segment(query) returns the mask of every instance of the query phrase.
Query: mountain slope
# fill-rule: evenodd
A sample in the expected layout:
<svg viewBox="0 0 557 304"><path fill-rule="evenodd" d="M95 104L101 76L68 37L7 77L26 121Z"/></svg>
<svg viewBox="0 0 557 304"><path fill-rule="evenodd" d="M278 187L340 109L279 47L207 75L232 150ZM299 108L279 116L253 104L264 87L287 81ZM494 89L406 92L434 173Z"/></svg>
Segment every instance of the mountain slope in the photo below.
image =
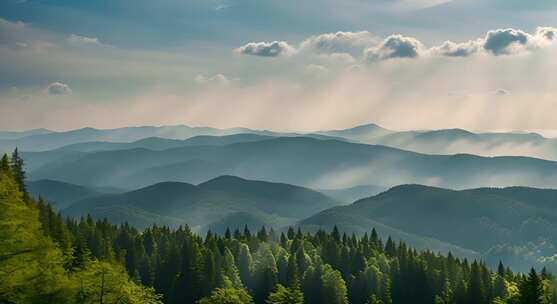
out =
<svg viewBox="0 0 557 304"><path fill-rule="evenodd" d="M187 224L198 230L209 226L213 223L223 223L227 222L226 218L235 214L249 214L253 223L262 222L271 227L279 227L293 223L298 220L325 209L338 204L338 202L315 191L300 187L290 185L247 180L229 176L222 176L196 186L187 183L169 182L160 183L122 194L107 195L86 199L75 203L63 211L65 215L76 217L89 214L97 218L107 216L112 222L129 222L140 228L147 226L153 223L174 226L181 224Z"/></svg>
<svg viewBox="0 0 557 304"><path fill-rule="evenodd" d="M514 187L501 189L487 188L457 191L418 185L404 185L395 187L376 196L358 201L349 206L337 207L324 211L301 222L301 226L312 225L338 225L344 229L357 232L366 231L371 228L370 223L377 222L405 232L435 239L480 252L485 252L497 244L515 244L522 245L542 239L557 245L557 237L554 232L557 227L557 190L550 190L520 187Z"/></svg>
<svg viewBox="0 0 557 304"><path fill-rule="evenodd" d="M41 197L46 201L52 204L54 208L60 210L69 207L70 204L75 201L100 195L102 193L96 190L85 187L62 182L51 180L39 180L37 181L28 181L26 184L29 194L33 197L37 198Z"/></svg>
<svg viewBox="0 0 557 304"><path fill-rule="evenodd" d="M326 195L348 204L349 203L365 198L376 195L388 189L388 188L383 186L369 185L360 185L348 188L332 189L318 189L318 191Z"/></svg>
<svg viewBox="0 0 557 304"><path fill-rule="evenodd" d="M252 179L296 184L318 189L351 187L363 184L372 184L380 186L390 186L406 183L418 183L453 188L469 188L487 186L504 186L521 185L541 187L550 187L557 176L557 162L521 157L481 157L470 155L427 155L381 146L366 145L332 140L320 140L302 137L288 137L252 142L239 143L221 146L190 146L158 151L139 149L112 151L90 153L75 161L49 166L30 172L31 179L54 179L89 186L109 186L127 188L142 183L135 183L134 176L148 176L150 170L175 164L196 160L218 164L222 167L211 177L226 174ZM186 182L194 182L190 180L182 180Z"/></svg>

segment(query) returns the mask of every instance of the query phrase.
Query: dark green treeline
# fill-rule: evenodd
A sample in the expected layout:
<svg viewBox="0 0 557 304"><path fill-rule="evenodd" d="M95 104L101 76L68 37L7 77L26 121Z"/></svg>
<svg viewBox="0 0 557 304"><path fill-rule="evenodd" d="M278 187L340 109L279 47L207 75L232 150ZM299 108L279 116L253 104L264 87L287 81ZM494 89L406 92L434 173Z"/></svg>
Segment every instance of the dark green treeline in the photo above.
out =
<svg viewBox="0 0 557 304"><path fill-rule="evenodd" d="M304 234L291 228L285 234L263 228L254 234L247 229L230 231L221 236L210 233L203 239L184 227L175 230L154 226L142 232L126 225L115 226L105 221L95 221L88 217L77 221L69 220L66 225L75 248L84 248L99 259L115 259L124 264L130 275L138 282L152 287L162 295L165 303L230 303L306 303L317 304L358 303L469 304L513 303L522 304L557 304L554 277L544 270L538 275L534 270L529 274L516 274L501 264L496 272L492 272L482 262L462 260L449 254L445 256L427 251L419 252L402 243L396 243L390 239L383 242L374 230L360 238L342 234L336 229L329 233L322 231L312 234ZM48 217L59 221L47 205L38 205ZM43 225L57 228L47 220ZM221 302L225 299L239 299L232 302Z"/></svg>

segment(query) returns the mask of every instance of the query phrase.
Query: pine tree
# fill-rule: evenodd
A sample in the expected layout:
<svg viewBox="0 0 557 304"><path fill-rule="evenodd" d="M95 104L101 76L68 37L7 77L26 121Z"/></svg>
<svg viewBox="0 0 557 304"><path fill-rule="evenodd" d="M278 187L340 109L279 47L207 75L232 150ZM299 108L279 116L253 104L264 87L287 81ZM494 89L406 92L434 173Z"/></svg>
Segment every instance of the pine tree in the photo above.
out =
<svg viewBox="0 0 557 304"><path fill-rule="evenodd" d="M479 263L475 261L471 266L471 273L470 284L468 292L468 303L483 304L487 302L484 286L482 278L481 271Z"/></svg>
<svg viewBox="0 0 557 304"><path fill-rule="evenodd" d="M253 302L252 298L246 291L242 289L226 288L217 288L210 295L199 300L196 304L252 304Z"/></svg>
<svg viewBox="0 0 557 304"><path fill-rule="evenodd" d="M544 304L544 293L543 286L542 282L540 278L537 274L534 268L532 268L528 276L529 277L524 278L519 288L519 304Z"/></svg>
<svg viewBox="0 0 557 304"><path fill-rule="evenodd" d="M238 261L238 268L240 277L245 286L251 286L251 278L253 270L253 259L249 249L248 245L242 243L239 248Z"/></svg>
<svg viewBox="0 0 557 304"><path fill-rule="evenodd" d="M10 167L10 162L8 156L5 154L4 154L0 161L0 174L7 174L11 175L12 173Z"/></svg>
<svg viewBox="0 0 557 304"><path fill-rule="evenodd" d="M10 161L11 170L15 179L15 180L18 185L21 192L25 195L27 195L27 191L25 183L26 175L24 168L24 162L22 158L21 159L20 154L17 148L13 151Z"/></svg>
<svg viewBox="0 0 557 304"><path fill-rule="evenodd" d="M304 302L303 293L297 288L287 288L280 284L277 284L274 289L269 295L266 301L267 304L303 304Z"/></svg>

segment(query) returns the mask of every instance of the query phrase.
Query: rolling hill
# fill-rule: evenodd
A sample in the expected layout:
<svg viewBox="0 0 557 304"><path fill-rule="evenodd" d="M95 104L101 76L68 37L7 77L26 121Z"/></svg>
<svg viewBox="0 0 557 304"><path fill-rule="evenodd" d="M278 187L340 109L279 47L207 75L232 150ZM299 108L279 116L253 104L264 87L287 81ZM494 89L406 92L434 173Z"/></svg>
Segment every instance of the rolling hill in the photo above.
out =
<svg viewBox="0 0 557 304"><path fill-rule="evenodd" d="M268 226L276 228L295 223L296 221L340 203L318 192L305 188L284 184L247 180L231 176L222 176L195 186L187 183L171 182L160 183L126 193L109 195L103 195L78 201L63 211L63 214L74 217L90 214L97 218L106 218L116 223L127 222L137 227L142 228L155 223L162 225L176 226L186 224L199 231L212 227L216 229L224 224L232 226L254 223L264 223ZM251 218L249 222L243 222L247 217Z"/></svg>
<svg viewBox="0 0 557 304"><path fill-rule="evenodd" d="M529 188L525 187L493 188L483 188L458 191L418 185L401 185L373 197L360 200L348 206L334 207L302 221L299 226L315 229L315 227L331 228L335 225L347 232L362 233L368 231L378 223L406 233L437 240L481 253L486 253L498 245L525 246L529 243L544 242L557 245L557 237L554 232L557 228L557 190Z"/></svg>
<svg viewBox="0 0 557 304"><path fill-rule="evenodd" d="M54 208L60 210L69 207L73 202L87 198L97 196L103 194L99 190L62 182L51 180L39 180L37 181L28 181L26 184L29 194L33 197L37 199L41 197L46 201L52 204Z"/></svg>

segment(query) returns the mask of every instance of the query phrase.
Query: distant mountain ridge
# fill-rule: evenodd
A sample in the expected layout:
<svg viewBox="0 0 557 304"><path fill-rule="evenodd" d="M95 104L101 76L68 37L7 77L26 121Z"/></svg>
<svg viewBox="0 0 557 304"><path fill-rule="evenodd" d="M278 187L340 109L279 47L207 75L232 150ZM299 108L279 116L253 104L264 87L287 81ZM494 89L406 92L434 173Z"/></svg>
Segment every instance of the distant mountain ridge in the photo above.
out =
<svg viewBox="0 0 557 304"><path fill-rule="evenodd" d="M536 133L499 132L495 133L476 133L462 129L421 130L413 131L395 131L384 128L376 124L367 124L345 129L309 132L281 132L243 128L222 129L207 127L191 127L183 125L153 127L155 126L116 128L104 130L91 128L86 128L61 132L55 132L44 129L39 129L21 132L0 132L0 151L9 152L18 146L22 151L33 152L63 148L83 152L137 148L158 149L177 147L183 144L172 140L180 141L197 136L222 136L248 134L272 137L303 136L321 139L332 139L388 146L421 153L436 154L455 154L464 153L485 156L525 156L553 160L557 160L557 139L544 137Z"/></svg>
<svg viewBox="0 0 557 304"><path fill-rule="evenodd" d="M318 189L351 187L363 184L372 184L387 187L400 184L415 183L460 189L487 186L506 186L521 185L541 187L552 187L552 181L557 175L557 162L524 157L483 157L462 154L454 155L428 155L382 146L359 144L334 140L321 140L303 137L287 137L217 146L187 146L159 151L139 149L108 151L88 153L74 160L56 162L28 173L31 179L52 179L94 187L107 186L122 188L137 188L159 181L166 181L165 172L179 165L181 170L170 175L172 180L192 183L198 181L197 176L180 173L202 172L202 166L194 167L203 162L211 174L202 177L206 179L227 174L250 179L289 183ZM185 179L174 179L181 176Z"/></svg>
<svg viewBox="0 0 557 304"><path fill-rule="evenodd" d="M266 136L298 136L301 134L296 133L265 131L267 130L256 130L245 128L236 128L222 129L207 127L192 127L184 125L177 125L175 126L159 126L128 127L112 129L107 129L85 128L60 132L47 132L35 134L36 132L30 133L26 136L4 139L0 138L0 151L8 152L17 147L22 151L32 152L52 150L75 144L84 143L100 142L99 145L112 146L108 143L116 143L123 144L135 142L150 138L162 138L172 140L184 140L192 137L201 136L221 136L241 134L252 134ZM331 138L330 136L315 134L308 134L307 136L319 138Z"/></svg>
<svg viewBox="0 0 557 304"><path fill-rule="evenodd" d="M38 135L42 135L52 133L54 132L47 129L41 128L40 128L38 129L34 129L23 131L0 131L0 140L9 140L21 138L29 136Z"/></svg>

